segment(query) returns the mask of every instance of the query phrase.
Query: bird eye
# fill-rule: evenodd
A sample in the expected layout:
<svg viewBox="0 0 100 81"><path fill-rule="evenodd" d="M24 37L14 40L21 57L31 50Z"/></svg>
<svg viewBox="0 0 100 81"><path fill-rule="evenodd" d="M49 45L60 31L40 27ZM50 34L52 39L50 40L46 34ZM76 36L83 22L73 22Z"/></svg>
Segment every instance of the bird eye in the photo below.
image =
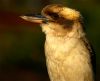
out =
<svg viewBox="0 0 100 81"><path fill-rule="evenodd" d="M56 13L50 13L49 11L48 15L55 20L59 18L59 15Z"/></svg>

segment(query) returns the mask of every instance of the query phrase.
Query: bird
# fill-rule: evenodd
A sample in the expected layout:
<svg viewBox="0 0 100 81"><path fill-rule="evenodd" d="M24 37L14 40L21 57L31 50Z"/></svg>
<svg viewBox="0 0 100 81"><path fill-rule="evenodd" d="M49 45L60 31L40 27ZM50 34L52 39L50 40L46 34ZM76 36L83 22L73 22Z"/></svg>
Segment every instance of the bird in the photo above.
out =
<svg viewBox="0 0 100 81"><path fill-rule="evenodd" d="M52 4L45 6L42 10L40 15L38 14L30 14L19 16L22 18L27 21L40 24L41 27L43 32L45 33L45 42L44 47L46 60L46 64L49 76L51 81L95 81L94 76L94 71L96 71L92 68L95 67L95 57L91 46L87 38L86 33L84 29L83 17L82 16L79 11L76 10L72 8L65 6L61 4Z"/></svg>

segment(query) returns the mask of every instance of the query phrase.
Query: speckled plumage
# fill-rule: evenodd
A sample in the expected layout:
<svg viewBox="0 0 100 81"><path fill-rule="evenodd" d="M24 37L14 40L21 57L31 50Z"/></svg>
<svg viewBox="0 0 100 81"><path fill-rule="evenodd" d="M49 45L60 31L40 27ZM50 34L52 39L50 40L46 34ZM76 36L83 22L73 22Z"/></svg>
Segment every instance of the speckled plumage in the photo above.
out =
<svg viewBox="0 0 100 81"><path fill-rule="evenodd" d="M53 5L49 5L44 8L43 7L42 13L43 17L44 15L46 19L47 17L47 20L43 19L40 19L39 22L40 23L42 27L42 31L46 34L45 49L46 62L49 76L51 81L94 81L94 78L92 66L91 62L92 50L87 40L86 35L83 29L82 22L82 18L79 12L73 9L57 4L51 4ZM30 19L28 20L27 16L25 16L21 18L23 18L29 21L30 21ZM34 18L31 17L31 22L33 22L35 21ZM37 23L37 20L36 21Z"/></svg>
<svg viewBox="0 0 100 81"><path fill-rule="evenodd" d="M79 12L75 10L65 7L59 6L61 7L56 7L59 5L52 5L45 7L42 12L43 14L44 15L54 21L53 22L49 22L46 24L42 24L42 29L44 33L45 31L46 36L45 47L45 52L47 65L48 71L50 78L51 81L94 81L93 78L93 74L91 62L91 57L90 50L87 49L90 47L86 47L86 45L88 42L86 40L85 33L83 29L82 25L80 21L81 16ZM60 15L60 18L53 20L54 19L47 13L56 13ZM63 19L61 18L65 19L65 22L63 22L58 20ZM72 21L72 24L66 22L70 20ZM57 8L61 8L62 9L57 9ZM49 9L50 7L51 11ZM62 22L62 24L58 24L61 23Z"/></svg>

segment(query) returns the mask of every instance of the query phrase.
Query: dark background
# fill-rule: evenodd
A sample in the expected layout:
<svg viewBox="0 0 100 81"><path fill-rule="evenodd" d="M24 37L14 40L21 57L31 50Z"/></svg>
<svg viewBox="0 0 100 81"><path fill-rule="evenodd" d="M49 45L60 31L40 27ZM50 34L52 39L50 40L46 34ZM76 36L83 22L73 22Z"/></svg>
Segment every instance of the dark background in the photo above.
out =
<svg viewBox="0 0 100 81"><path fill-rule="evenodd" d="M99 76L100 68L99 70L100 62L100 54L99 56L100 50L100 8L100 0L58 0L0 0L0 81L49 81L49 80L46 69L45 63L44 46L43 47L45 38L44 33L41 32L41 29L39 25L24 21L18 16L28 13L36 13L41 12L41 10L45 5L53 3L59 3L63 4L72 8L74 8L80 11L84 18L85 27L87 34L88 37L93 46L96 53L96 59L97 71L96 75L97 81L99 81Z"/></svg>

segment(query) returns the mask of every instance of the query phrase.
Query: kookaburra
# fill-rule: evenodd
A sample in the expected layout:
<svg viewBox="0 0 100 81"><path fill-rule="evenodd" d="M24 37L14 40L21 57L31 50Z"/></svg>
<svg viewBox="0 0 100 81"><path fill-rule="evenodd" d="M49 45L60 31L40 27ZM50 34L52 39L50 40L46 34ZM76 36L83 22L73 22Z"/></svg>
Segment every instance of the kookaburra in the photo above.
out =
<svg viewBox="0 0 100 81"><path fill-rule="evenodd" d="M94 57L92 51L91 46L90 46L86 37L82 23L82 17L79 12L75 10L68 7L62 6L64 5L56 4L50 4L52 5L47 5L47 6L43 8L42 13L41 11L42 16L38 15L25 15L20 17L28 21L38 23L41 25L42 29L42 30L45 34L46 35L45 46L44 45L45 51L46 61L48 73L51 81L94 81L94 76L92 64L93 62L96 63L90 59Z"/></svg>

